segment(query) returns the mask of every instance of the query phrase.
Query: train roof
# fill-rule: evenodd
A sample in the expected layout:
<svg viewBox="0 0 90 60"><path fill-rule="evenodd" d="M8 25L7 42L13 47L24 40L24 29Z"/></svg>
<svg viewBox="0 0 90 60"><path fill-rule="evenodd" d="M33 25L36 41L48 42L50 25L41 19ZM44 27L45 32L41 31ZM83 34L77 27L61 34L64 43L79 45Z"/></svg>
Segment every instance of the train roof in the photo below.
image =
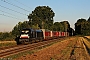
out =
<svg viewBox="0 0 90 60"><path fill-rule="evenodd" d="M20 31L24 30L27 31L25 30L32 31L36 31L34 29L30 28L24 28Z"/></svg>
<svg viewBox="0 0 90 60"><path fill-rule="evenodd" d="M21 30L31 30L33 28L24 28Z"/></svg>
<svg viewBox="0 0 90 60"><path fill-rule="evenodd" d="M42 29L40 30L51 31L47 29L46 29Z"/></svg>
<svg viewBox="0 0 90 60"><path fill-rule="evenodd" d="M42 30L36 30L36 32L42 32Z"/></svg>
<svg viewBox="0 0 90 60"><path fill-rule="evenodd" d="M42 32L42 30L40 30L29 28L24 28L21 30L27 30L39 32Z"/></svg>

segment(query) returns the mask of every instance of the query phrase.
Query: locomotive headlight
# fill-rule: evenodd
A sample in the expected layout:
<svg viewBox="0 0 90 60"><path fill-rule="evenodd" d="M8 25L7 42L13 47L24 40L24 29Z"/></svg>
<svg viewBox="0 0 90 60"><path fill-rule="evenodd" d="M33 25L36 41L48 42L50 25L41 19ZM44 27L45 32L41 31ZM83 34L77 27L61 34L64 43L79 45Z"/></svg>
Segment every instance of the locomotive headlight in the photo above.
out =
<svg viewBox="0 0 90 60"><path fill-rule="evenodd" d="M21 36L20 37L21 39Z"/></svg>
<svg viewBox="0 0 90 60"><path fill-rule="evenodd" d="M29 39L29 36L28 37Z"/></svg>
<svg viewBox="0 0 90 60"><path fill-rule="evenodd" d="M22 38L22 36L19 37Z"/></svg>

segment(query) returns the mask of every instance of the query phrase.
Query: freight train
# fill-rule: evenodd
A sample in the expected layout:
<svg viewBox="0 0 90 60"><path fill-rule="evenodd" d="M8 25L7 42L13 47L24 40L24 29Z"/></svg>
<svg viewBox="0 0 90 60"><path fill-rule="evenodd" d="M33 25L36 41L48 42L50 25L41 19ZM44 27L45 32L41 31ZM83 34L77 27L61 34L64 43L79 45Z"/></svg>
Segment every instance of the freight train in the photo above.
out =
<svg viewBox="0 0 90 60"><path fill-rule="evenodd" d="M17 44L25 44L35 42L38 40L38 41L42 41L45 40L43 41L47 40L60 37L64 37L69 36L69 33L67 32L53 31L48 30L44 29L39 29L35 30L37 29L27 28L25 28L20 31L20 36L16 37L15 42L16 40Z"/></svg>

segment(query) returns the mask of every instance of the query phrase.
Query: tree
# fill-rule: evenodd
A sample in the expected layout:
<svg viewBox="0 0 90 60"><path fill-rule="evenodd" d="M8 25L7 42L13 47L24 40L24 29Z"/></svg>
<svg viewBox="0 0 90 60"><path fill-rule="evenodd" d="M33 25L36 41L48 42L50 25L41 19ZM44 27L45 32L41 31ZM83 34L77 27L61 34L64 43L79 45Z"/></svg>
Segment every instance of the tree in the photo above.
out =
<svg viewBox="0 0 90 60"><path fill-rule="evenodd" d="M59 22L55 22L54 25L53 30L56 31L60 31L60 23Z"/></svg>
<svg viewBox="0 0 90 60"><path fill-rule="evenodd" d="M70 28L70 25L68 21L64 21L60 23L63 25L63 29L62 27L63 31L68 32Z"/></svg>
<svg viewBox="0 0 90 60"><path fill-rule="evenodd" d="M38 26L41 28L39 29L46 28L44 29L49 29L50 26L53 25L53 18L55 15L55 14L52 9L48 6L40 6L36 7L34 11L32 11L31 15L30 13L28 17L29 21L29 22L32 26L38 24ZM51 29L51 28L50 27L50 29Z"/></svg>
<svg viewBox="0 0 90 60"><path fill-rule="evenodd" d="M83 25L86 21L86 19L82 19L82 17L80 20L79 18L75 24L75 33L77 34L81 34L83 26Z"/></svg>
<svg viewBox="0 0 90 60"><path fill-rule="evenodd" d="M31 15L30 13L28 17L29 21L20 22L17 24L16 25L13 29L12 32L13 35L16 36L20 34L20 30L24 28L30 28L39 29L43 28L52 30L53 22L53 18L55 14L54 13L52 9L48 6L40 6L36 7L34 11L32 11Z"/></svg>
<svg viewBox="0 0 90 60"><path fill-rule="evenodd" d="M63 25L59 22L55 22L53 26L53 30L56 31L63 31Z"/></svg>
<svg viewBox="0 0 90 60"><path fill-rule="evenodd" d="M54 31L64 31L62 32L66 31L64 32L69 32L70 28L70 25L68 21L65 21L61 22L55 22L53 28Z"/></svg>
<svg viewBox="0 0 90 60"><path fill-rule="evenodd" d="M81 35L90 35L90 30L89 26L90 28L90 24L86 19L82 19L82 17L80 20L79 18L75 24L75 33Z"/></svg>
<svg viewBox="0 0 90 60"><path fill-rule="evenodd" d="M12 32L0 32L0 40L4 41L5 40L13 40L14 38L14 36L10 33Z"/></svg>

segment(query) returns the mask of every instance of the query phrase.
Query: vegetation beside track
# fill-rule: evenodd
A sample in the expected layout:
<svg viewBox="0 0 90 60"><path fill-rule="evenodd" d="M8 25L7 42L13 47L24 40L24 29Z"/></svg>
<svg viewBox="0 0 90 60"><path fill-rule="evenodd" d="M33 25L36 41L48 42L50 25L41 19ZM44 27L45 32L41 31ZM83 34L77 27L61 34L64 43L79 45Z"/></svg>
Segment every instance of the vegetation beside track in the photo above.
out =
<svg viewBox="0 0 90 60"><path fill-rule="evenodd" d="M0 41L0 48L5 47L7 47L17 45L15 41Z"/></svg>

